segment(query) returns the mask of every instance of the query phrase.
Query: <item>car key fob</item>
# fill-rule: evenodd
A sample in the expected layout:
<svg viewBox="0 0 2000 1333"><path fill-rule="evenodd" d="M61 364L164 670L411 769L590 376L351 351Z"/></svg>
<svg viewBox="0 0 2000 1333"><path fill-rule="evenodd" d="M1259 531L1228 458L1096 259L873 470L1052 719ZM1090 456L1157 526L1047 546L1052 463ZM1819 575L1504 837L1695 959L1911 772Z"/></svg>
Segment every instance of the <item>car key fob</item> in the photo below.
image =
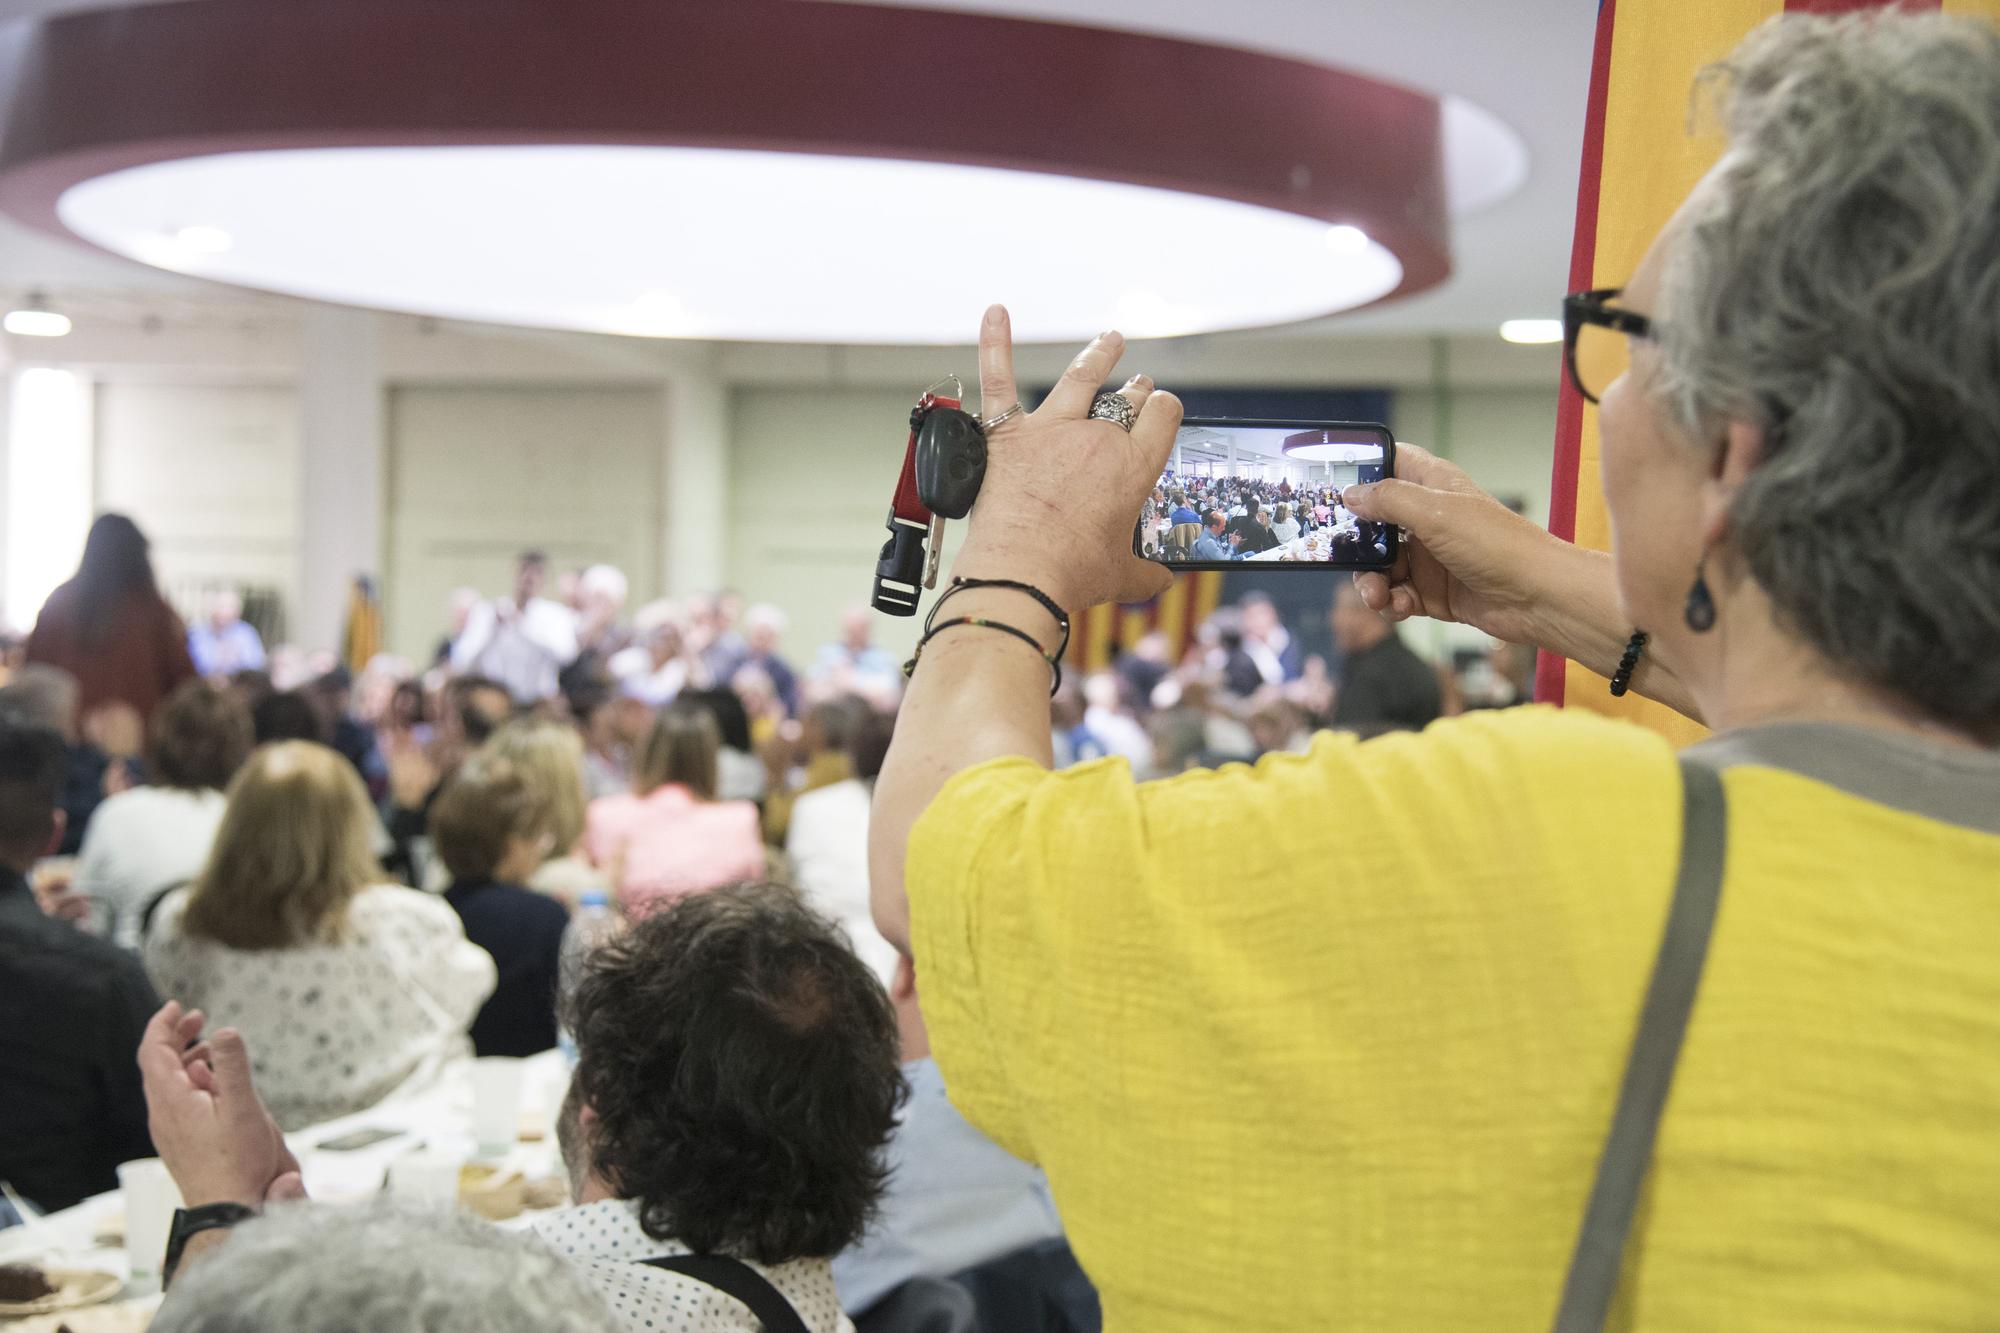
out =
<svg viewBox="0 0 2000 1333"><path fill-rule="evenodd" d="M987 445L984 431L976 417L960 409L935 406L926 411L918 428L915 458L915 476L919 498L939 519L963 519L976 501L987 467Z"/></svg>

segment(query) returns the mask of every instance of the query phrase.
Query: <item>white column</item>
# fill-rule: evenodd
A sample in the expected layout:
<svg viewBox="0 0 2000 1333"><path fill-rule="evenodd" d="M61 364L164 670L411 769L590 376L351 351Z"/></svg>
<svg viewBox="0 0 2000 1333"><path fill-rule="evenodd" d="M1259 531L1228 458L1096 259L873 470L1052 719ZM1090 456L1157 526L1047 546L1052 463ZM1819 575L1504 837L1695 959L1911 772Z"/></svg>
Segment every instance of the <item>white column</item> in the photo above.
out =
<svg viewBox="0 0 2000 1333"><path fill-rule="evenodd" d="M729 497L727 459L731 415L728 386L705 364L690 358L671 367L664 389L665 428L663 433L662 512L664 525L662 587L670 597L717 591L726 582Z"/></svg>
<svg viewBox="0 0 2000 1333"><path fill-rule="evenodd" d="M5 408L4 493L4 585L5 620L12 629L30 630L48 594L75 571L94 512L93 385L81 371L51 366L30 366L14 370L7 385L0 385L0 405Z"/></svg>
<svg viewBox="0 0 2000 1333"><path fill-rule="evenodd" d="M8 515L12 465L11 460L11 361L5 348L0 346L0 515ZM11 541L4 534L0 534L0 628L14 628L20 614L11 604L8 579Z"/></svg>
<svg viewBox="0 0 2000 1333"><path fill-rule="evenodd" d="M1228 471L1226 475L1233 477L1237 474L1238 459L1235 441L1232 435L1228 444Z"/></svg>
<svg viewBox="0 0 2000 1333"><path fill-rule="evenodd" d="M1173 450L1172 463L1172 469L1177 476L1181 475L1183 470L1181 443L1177 435Z"/></svg>
<svg viewBox="0 0 2000 1333"><path fill-rule="evenodd" d="M381 577L385 500L384 407L375 315L371 312L309 305L304 312L299 397L301 450L299 539L299 603L288 626L288 637L308 651L339 648L354 575Z"/></svg>

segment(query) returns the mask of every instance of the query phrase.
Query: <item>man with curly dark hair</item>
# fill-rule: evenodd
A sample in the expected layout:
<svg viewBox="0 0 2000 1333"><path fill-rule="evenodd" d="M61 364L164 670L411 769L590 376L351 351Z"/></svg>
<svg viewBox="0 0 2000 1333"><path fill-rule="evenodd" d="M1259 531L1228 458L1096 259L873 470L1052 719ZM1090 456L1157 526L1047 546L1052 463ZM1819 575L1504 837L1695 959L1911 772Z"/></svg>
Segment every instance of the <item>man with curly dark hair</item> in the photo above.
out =
<svg viewBox="0 0 2000 1333"><path fill-rule="evenodd" d="M544 1240L578 1264L626 1327L661 1330L847 1330L828 1261L861 1236L884 1185L882 1155L904 1094L895 1017L881 986L831 923L813 913L791 888L749 883L689 897L657 912L589 958L564 1014L580 1059L557 1130L577 1205L535 1223Z"/></svg>

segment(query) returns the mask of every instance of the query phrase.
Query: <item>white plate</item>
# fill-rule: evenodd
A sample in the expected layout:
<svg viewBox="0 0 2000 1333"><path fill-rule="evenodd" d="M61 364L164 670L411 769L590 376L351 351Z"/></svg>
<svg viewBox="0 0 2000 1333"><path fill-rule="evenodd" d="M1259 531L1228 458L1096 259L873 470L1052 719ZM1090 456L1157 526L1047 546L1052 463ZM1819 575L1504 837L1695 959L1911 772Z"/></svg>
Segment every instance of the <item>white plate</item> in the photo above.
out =
<svg viewBox="0 0 2000 1333"><path fill-rule="evenodd" d="M117 1275L99 1270L53 1267L44 1269L45 1278L57 1289L49 1295L27 1302L0 1301L0 1317L10 1318L64 1311L100 1303L109 1299L121 1290L123 1282Z"/></svg>

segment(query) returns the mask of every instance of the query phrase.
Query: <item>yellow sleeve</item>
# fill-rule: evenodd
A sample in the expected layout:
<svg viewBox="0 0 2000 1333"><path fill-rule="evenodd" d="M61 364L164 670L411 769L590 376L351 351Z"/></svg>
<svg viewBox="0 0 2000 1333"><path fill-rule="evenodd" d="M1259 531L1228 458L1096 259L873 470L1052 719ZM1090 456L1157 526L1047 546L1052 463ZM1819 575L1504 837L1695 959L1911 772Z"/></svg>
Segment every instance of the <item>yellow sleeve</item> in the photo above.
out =
<svg viewBox="0 0 2000 1333"><path fill-rule="evenodd" d="M1636 727L1535 707L1473 716L1369 742L1323 734L1309 752L1139 784L1116 758L1051 773L1024 759L994 761L954 777L913 829L907 873L919 986L936 1056L955 1104L1013 1153L1049 1166L1135 1146L1134 1121L1242 1117L1227 1100L1263 1083L1298 1094L1399 1058L1376 1046L1413 1020L1410 975L1429 973L1445 988L1463 966L1481 989L1479 954L1516 955L1524 967L1564 893L1620 897L1621 878L1646 869L1648 894L1663 888L1678 846L1678 777L1667 745Z"/></svg>

